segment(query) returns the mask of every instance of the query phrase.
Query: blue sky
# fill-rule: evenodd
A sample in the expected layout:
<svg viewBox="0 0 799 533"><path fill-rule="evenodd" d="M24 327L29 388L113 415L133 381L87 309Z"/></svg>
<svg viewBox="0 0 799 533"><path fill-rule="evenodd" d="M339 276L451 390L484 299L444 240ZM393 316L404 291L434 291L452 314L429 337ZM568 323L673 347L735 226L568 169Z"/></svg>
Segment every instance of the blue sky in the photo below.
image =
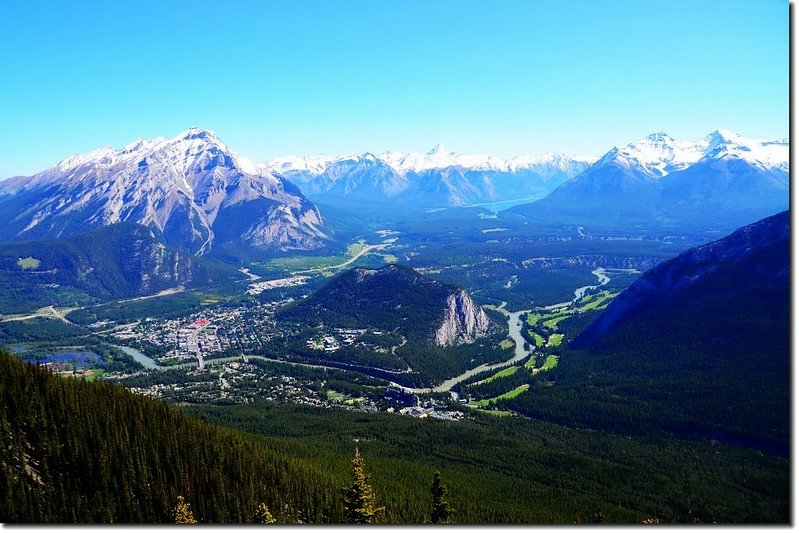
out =
<svg viewBox="0 0 799 533"><path fill-rule="evenodd" d="M0 140L0 178L43 170L71 154L106 145L118 147L138 138L174 135L192 125L211 129L240 154L259 160L280 155L394 150L423 152L439 142L463 153L491 153L503 156L550 151L598 155L614 145L629 142L658 130L678 138L697 139L719 127L756 137L786 137L788 132L788 2L783 0L654 0L332 1L290 0L280 1L37 2L6 0L0 25Z"/></svg>

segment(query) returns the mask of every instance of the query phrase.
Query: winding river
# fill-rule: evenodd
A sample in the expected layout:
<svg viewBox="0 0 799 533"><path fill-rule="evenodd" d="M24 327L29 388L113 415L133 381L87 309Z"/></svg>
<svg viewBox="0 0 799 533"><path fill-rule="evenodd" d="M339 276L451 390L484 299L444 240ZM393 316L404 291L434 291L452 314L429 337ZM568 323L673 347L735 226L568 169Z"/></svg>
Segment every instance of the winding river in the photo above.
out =
<svg viewBox="0 0 799 533"><path fill-rule="evenodd" d="M606 273L606 269L599 267L592 271L592 274L597 277L598 284L588 285L577 288L574 292L574 298L569 301L543 306L542 309L549 311L568 306L573 303L575 303L586 295L587 291L598 288L607 284L610 280Z"/></svg>
<svg viewBox="0 0 799 533"><path fill-rule="evenodd" d="M437 386L432 388L413 389L403 388L415 392L445 392L451 390L456 384L482 372L493 370L524 360L533 350L524 351L524 347L525 341L521 334L523 323L523 317L530 310L524 310L511 313L505 309L507 302L503 301L501 305L495 309L500 312L508 318L509 328L509 335L515 344L514 355L509 359L501 362L490 364L484 364L468 370L459 375L448 379Z"/></svg>
<svg viewBox="0 0 799 533"><path fill-rule="evenodd" d="M581 287L575 290L575 296L572 302L576 302L585 296L586 292L589 290L595 289L605 285L610 281L610 278L608 277L604 268L599 267L592 271L592 274L596 276L598 280L598 284L594 285L589 285Z"/></svg>

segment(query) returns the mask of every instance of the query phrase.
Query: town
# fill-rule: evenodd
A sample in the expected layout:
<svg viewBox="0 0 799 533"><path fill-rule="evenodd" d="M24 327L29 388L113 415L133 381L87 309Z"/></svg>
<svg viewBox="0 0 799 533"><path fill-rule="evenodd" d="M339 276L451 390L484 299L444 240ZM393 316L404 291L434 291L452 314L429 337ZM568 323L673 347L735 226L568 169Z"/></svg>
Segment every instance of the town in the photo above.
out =
<svg viewBox="0 0 799 533"><path fill-rule="evenodd" d="M262 401L341 408L363 412L384 412L413 417L460 420L468 409L456 402L420 397L392 386L387 381L346 370L311 368L305 365L274 361L258 355L271 341L297 337L301 332L294 326L276 321L275 313L278 308L292 302L293 297L281 300L265 302L251 301L234 305L215 305L179 318L161 319L150 317L127 324L104 321L89 325L96 334L116 346L133 346L155 362L157 369L105 374L105 379L115 381L139 394L185 404L206 403L248 403ZM385 354L392 353L407 340L397 333L371 329L317 327L306 330L299 338L305 339L302 345L310 352L321 352L331 355L345 347Z"/></svg>
<svg viewBox="0 0 799 533"><path fill-rule="evenodd" d="M279 301L262 303L255 302L230 306L210 306L197 313L174 319L163 319L149 318L97 332L115 344L131 345L145 352L159 365L166 366L196 361L200 367L202 360L261 350L270 341L285 334L274 319L274 311L293 299ZM109 323L101 323L99 327L107 327Z"/></svg>

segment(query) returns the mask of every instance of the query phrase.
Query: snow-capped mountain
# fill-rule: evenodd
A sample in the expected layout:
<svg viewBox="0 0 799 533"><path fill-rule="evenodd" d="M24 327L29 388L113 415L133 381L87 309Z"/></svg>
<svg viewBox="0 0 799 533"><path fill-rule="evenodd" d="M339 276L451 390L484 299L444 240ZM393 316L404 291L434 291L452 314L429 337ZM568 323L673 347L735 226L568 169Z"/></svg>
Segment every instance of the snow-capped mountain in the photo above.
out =
<svg viewBox="0 0 799 533"><path fill-rule="evenodd" d="M32 176L13 178L0 183L0 238L5 240L51 237L124 221L137 223L156 229L162 233L167 243L196 254L204 254L215 246L242 245L258 249L308 249L318 247L325 236L319 211L297 188L282 177L233 152L211 132L194 127L174 137L136 141L118 150L106 147L66 159L53 168Z"/></svg>
<svg viewBox="0 0 799 533"><path fill-rule="evenodd" d="M726 130L718 130L697 141L678 141L663 133L655 133L630 144L613 148L581 174L563 184L546 197L536 202L515 207L512 212L530 217L576 221L622 219L649 222L656 220L668 222L711 220L739 226L788 208L789 145L787 140L767 140L747 138Z"/></svg>
<svg viewBox="0 0 799 533"><path fill-rule="evenodd" d="M286 157L275 159L265 164L265 168L281 174L294 182L308 195L319 200L389 200L393 202L426 206L453 206L525 198L541 198L565 181L582 172L593 159L548 153L541 156L520 156L508 160L488 155L467 155L455 153L443 145L438 145L425 154L391 152L375 155L370 153L350 154L338 157L319 155L306 158Z"/></svg>
<svg viewBox="0 0 799 533"><path fill-rule="evenodd" d="M746 138L724 129L715 131L699 141L676 141L664 132L655 133L628 145L615 147L599 160L598 164L614 163L635 168L655 178L665 176L674 171L684 169L705 158L719 159L726 156L740 159L764 169L777 167L787 170L789 146L787 140L773 141Z"/></svg>

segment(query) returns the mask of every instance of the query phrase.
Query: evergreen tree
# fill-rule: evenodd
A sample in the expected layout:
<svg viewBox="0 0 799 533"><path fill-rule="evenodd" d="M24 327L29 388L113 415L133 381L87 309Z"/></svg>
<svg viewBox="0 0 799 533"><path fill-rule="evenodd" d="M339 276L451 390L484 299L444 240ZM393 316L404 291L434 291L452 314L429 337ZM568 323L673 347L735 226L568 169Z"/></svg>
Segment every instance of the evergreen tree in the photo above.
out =
<svg viewBox="0 0 799 533"><path fill-rule="evenodd" d="M190 503L185 502L183 495L179 495L177 504L174 512L175 524L179 524L183 525L188 524L196 524L197 522L190 507Z"/></svg>
<svg viewBox="0 0 799 533"><path fill-rule="evenodd" d="M345 510L345 521L348 523L372 523L378 515L384 508L375 508L375 496L372 488L368 481L370 475L366 472L363 459L357 448L352 462L353 466L352 485L345 490L344 504Z"/></svg>
<svg viewBox="0 0 799 533"><path fill-rule="evenodd" d="M446 499L446 489L441 481L440 472L436 471L434 474L431 486L432 504L430 523L435 524L444 524L449 522L452 512Z"/></svg>
<svg viewBox="0 0 799 533"><path fill-rule="evenodd" d="M272 524L276 522L267 505L263 502L259 504L258 509L256 515L256 522L260 524Z"/></svg>

